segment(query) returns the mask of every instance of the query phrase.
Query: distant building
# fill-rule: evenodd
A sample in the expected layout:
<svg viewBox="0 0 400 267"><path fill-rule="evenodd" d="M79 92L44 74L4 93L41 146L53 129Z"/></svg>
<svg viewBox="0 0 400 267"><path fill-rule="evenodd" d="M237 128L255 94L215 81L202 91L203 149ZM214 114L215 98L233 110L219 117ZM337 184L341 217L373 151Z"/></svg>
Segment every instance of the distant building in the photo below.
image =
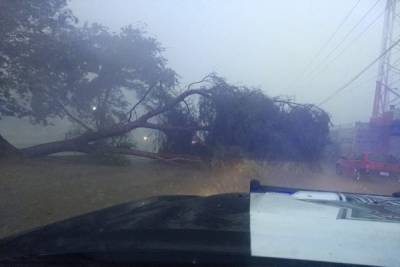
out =
<svg viewBox="0 0 400 267"><path fill-rule="evenodd" d="M368 122L357 122L353 124L341 125L334 127L331 132L331 140L337 145L340 155L347 155L352 153L371 152L369 153L388 154L393 155L400 158L400 110L394 109L389 112L384 113L384 115L378 118L373 118Z"/></svg>

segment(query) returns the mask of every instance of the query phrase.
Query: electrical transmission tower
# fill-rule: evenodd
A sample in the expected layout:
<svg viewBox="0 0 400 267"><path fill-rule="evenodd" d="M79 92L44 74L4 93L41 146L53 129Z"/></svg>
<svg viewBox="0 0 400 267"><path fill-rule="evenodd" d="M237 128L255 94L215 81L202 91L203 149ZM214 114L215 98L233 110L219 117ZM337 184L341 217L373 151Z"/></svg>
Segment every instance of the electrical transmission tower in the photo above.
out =
<svg viewBox="0 0 400 267"><path fill-rule="evenodd" d="M375 94L373 106L372 118L377 118L382 117L383 114L391 110L400 104L400 91L397 87L400 83L400 46L398 45L393 49L381 58L378 72L378 76L376 84ZM383 52L392 45L393 40L397 40L400 36L400 5L399 0L386 0L385 14L384 21L381 48Z"/></svg>

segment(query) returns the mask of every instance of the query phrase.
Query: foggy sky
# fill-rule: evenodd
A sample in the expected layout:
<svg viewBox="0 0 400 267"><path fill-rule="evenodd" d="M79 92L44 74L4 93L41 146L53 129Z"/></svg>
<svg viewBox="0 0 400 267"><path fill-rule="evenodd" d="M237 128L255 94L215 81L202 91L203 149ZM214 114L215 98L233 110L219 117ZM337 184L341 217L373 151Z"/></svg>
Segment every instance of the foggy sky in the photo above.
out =
<svg viewBox="0 0 400 267"><path fill-rule="evenodd" d="M348 43L352 43L345 53L312 80L301 74L319 65L322 60L344 37L370 7L374 4L375 0L362 0L352 15L338 33L336 37L310 66L310 62L317 51L328 39L357 0L295 0L289 1L267 0L115 0L70 0L70 7L81 22L98 22L115 31L128 24L145 27L150 35L157 38L166 50L164 54L172 68L180 75L182 84L198 80L208 73L215 72L236 84L261 87L269 96L285 95L294 97L298 102L318 103L351 78L379 55L383 16L356 42L350 42L376 17L383 11L385 2L382 0L358 28L336 52L340 52ZM331 115L334 123L348 123L358 120L367 121L371 114L377 64L356 82L342 93L323 106Z"/></svg>

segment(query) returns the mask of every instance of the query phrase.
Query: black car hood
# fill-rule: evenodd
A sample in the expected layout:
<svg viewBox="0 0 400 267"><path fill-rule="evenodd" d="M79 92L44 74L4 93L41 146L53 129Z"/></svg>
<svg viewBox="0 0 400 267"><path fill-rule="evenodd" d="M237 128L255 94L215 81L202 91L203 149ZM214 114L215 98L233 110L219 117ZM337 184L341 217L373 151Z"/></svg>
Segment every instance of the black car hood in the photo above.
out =
<svg viewBox="0 0 400 267"><path fill-rule="evenodd" d="M225 194L208 197L190 196L169 196L152 198L136 202L123 204L42 227L32 231L7 238L0 242L0 260L4 260L57 255L78 255L113 260L132 260L132 256L135 260L141 252L157 252L167 254L178 252L187 251L189 256L193 253L235 255L249 255L250 246L249 223L249 194Z"/></svg>
<svg viewBox="0 0 400 267"><path fill-rule="evenodd" d="M4 239L0 241L0 263L29 265L33 263L63 265L67 262L78 263L92 266L112 263L124 265L128 263L158 265L191 265L280 266L356 266L352 260L335 263L325 257L287 256L264 255L265 251L258 249L264 245L272 246L279 243L281 234L283 239L292 226L285 227L285 219L289 214L298 215L303 220L309 217L302 215L301 210L292 208L311 204L312 211L318 216L322 207L339 205L338 212L343 215L343 209L352 213L330 219L335 223L343 224L343 220L353 220L382 221L389 224L395 219L391 214L397 210L398 199L378 196L353 194L311 192L302 190L261 186L252 182L250 194L224 194L206 197L194 196L166 196L147 199L115 206L52 224L24 233ZM309 229L308 225L296 224L303 235L303 244L290 238L288 244L300 249L315 238L314 230L324 233L330 233L322 225L317 229ZM310 196L337 196L340 200L334 201L309 199ZM276 218L281 213L285 215L276 223L267 225L269 219ZM322 254L324 238L316 246ZM275 210L283 203L293 203L285 208ZM278 239L273 241L274 233ZM283 243L281 249L288 247ZM274 194L263 194L271 191ZM283 228L279 229L282 222Z"/></svg>

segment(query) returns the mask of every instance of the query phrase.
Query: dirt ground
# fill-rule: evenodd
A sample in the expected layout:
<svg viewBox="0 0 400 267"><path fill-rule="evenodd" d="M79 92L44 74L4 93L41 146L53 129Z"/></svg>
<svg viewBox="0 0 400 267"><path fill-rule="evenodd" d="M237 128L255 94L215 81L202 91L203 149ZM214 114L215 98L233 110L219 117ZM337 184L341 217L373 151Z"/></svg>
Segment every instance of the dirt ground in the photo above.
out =
<svg viewBox="0 0 400 267"><path fill-rule="evenodd" d="M114 166L95 163L88 161L83 158L54 157L40 160L8 161L0 162L0 238L39 226L116 204L148 197L160 195L180 194L189 195L208 195L229 192L249 192L249 181L253 178L259 179L263 184L279 186L352 192L372 193L389 195L396 191L400 191L400 178L376 177L362 179L358 181L349 177L337 177L329 166L320 167L294 163L258 163L250 161L245 161L228 164L218 164L212 167L205 164L177 164L138 159L131 160L128 166Z"/></svg>

